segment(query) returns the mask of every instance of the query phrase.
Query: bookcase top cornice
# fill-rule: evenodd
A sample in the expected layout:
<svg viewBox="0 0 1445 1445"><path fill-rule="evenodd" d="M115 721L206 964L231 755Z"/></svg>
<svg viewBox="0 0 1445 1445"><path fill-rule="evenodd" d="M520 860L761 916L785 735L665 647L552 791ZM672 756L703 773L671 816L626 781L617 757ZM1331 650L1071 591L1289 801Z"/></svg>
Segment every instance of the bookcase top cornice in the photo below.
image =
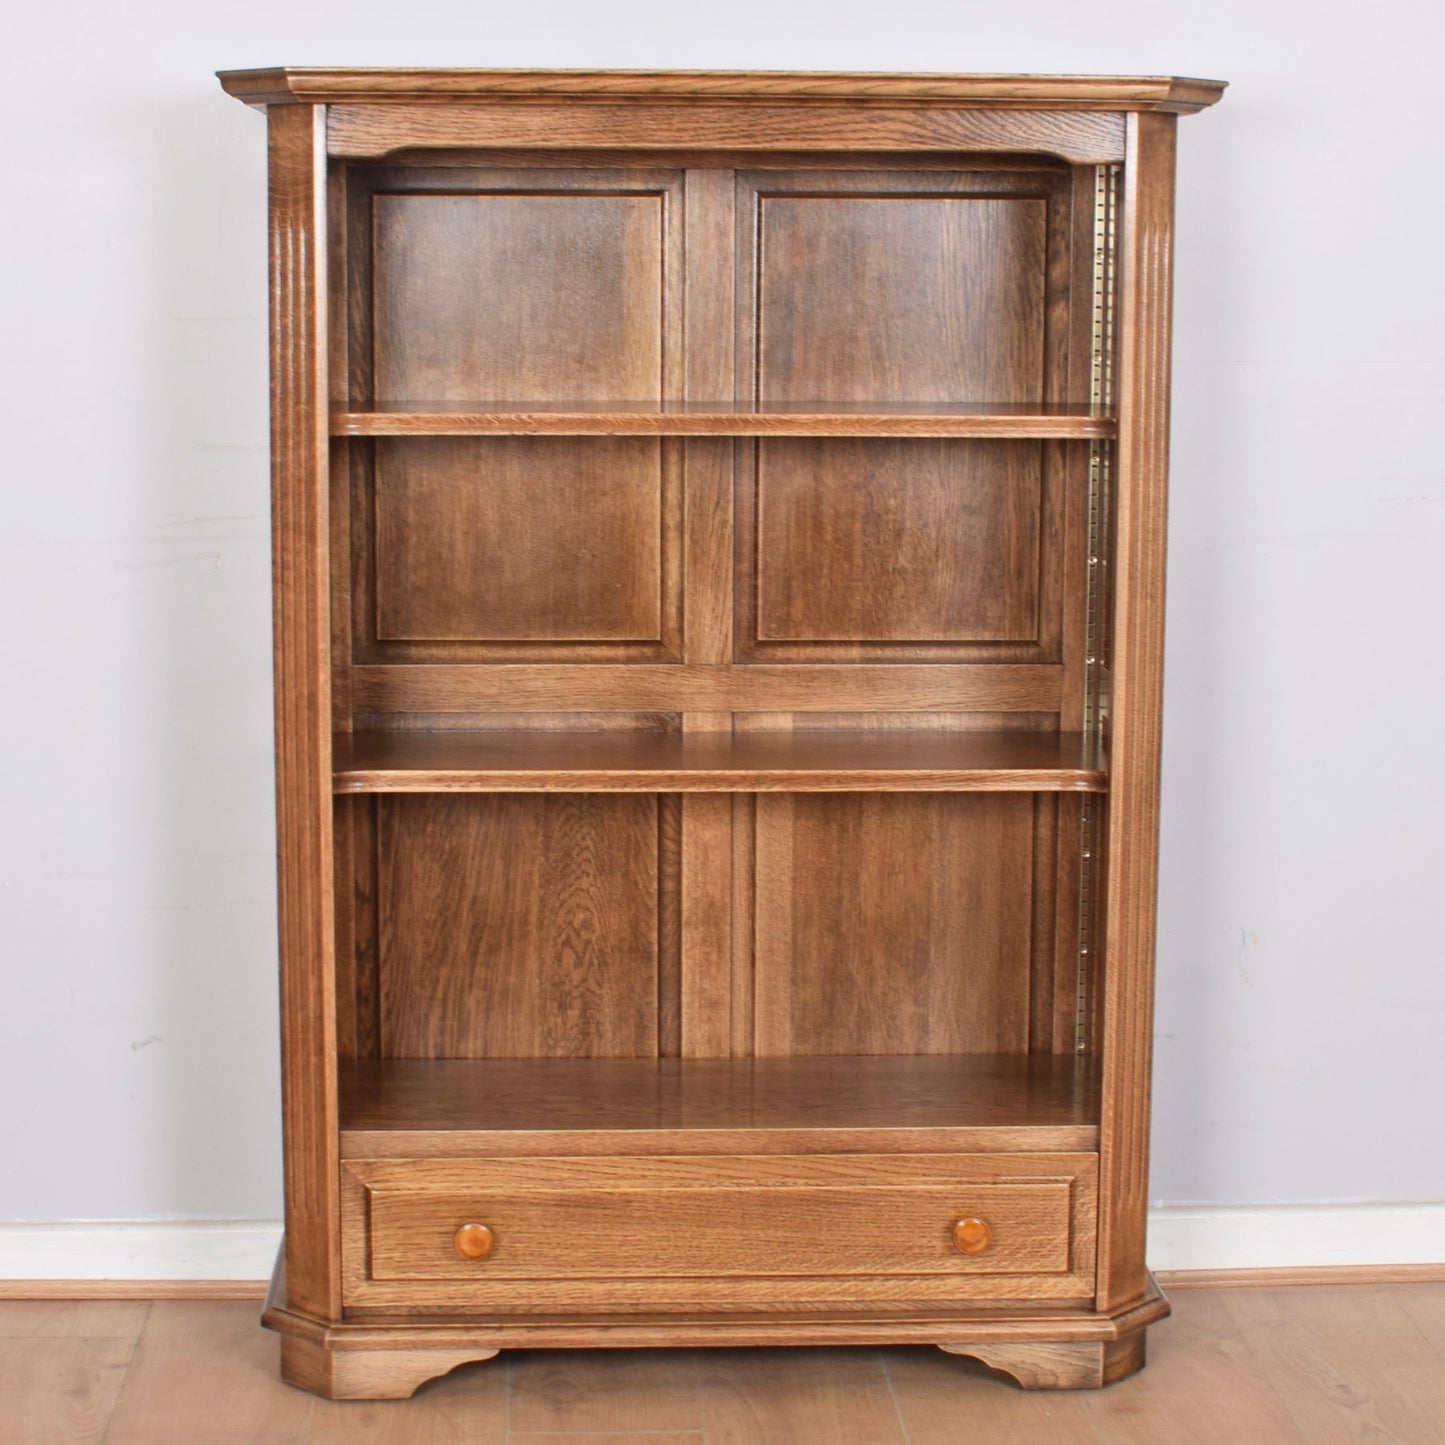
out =
<svg viewBox="0 0 1445 1445"><path fill-rule="evenodd" d="M1219 100L1225 82L1169 76L1072 76L917 73L875 73L693 70L575 70L404 68L278 67L217 72L225 90L250 105L525 100L532 98L676 100L692 97L740 102L801 103L822 101L1076 110L1197 112Z"/></svg>

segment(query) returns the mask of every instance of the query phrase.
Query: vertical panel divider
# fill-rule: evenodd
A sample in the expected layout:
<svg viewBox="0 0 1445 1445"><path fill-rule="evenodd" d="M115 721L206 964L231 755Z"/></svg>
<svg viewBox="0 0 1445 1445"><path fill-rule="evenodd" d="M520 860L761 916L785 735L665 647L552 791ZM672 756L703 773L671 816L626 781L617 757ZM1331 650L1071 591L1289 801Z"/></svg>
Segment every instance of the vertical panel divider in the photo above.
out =
<svg viewBox="0 0 1445 1445"><path fill-rule="evenodd" d="M727 795L688 795L681 801L681 1051L684 1057L728 1057L734 1050L733 936L736 880L733 868L733 799ZM687 400L726 398L732 394L733 216L735 179L730 168L694 168L685 172L684 389ZM734 442L709 438L684 442L684 661L725 665L732 656L732 465ZM730 733L734 722L731 711L683 713L683 732Z"/></svg>

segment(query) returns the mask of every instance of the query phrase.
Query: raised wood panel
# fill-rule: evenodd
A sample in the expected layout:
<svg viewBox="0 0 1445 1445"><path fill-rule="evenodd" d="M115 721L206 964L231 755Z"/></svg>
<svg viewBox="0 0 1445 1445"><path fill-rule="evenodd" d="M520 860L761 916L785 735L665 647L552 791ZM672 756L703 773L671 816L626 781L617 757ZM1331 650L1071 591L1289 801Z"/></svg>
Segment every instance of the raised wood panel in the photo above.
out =
<svg viewBox="0 0 1445 1445"><path fill-rule="evenodd" d="M658 1052L660 838L658 802L653 796L421 796L384 799L380 806L380 1044L383 1057L647 1057Z"/></svg>
<svg viewBox="0 0 1445 1445"><path fill-rule="evenodd" d="M547 399L647 398L667 394L664 361L667 207L665 190L603 191L622 177L555 172L532 177L537 189L523 193L527 173L511 178L510 189L456 193L381 192L373 196L372 304L375 390L380 398L462 401L522 395ZM452 172L445 179L455 189L463 178Z"/></svg>
<svg viewBox="0 0 1445 1445"><path fill-rule="evenodd" d="M1033 641L1039 632L1042 507L1044 499L1043 448L1039 443L860 440L797 441L773 439L759 445L757 485L757 640L898 642Z"/></svg>
<svg viewBox="0 0 1445 1445"><path fill-rule="evenodd" d="M664 633L664 469L661 443L645 438L594 438L579 442L561 438L430 438L377 442L375 507L376 633L380 641L661 641Z"/></svg>
<svg viewBox="0 0 1445 1445"><path fill-rule="evenodd" d="M1045 400L1044 320L1049 206L1040 195L900 195L900 178L889 177L876 194L826 195L827 178L810 180L811 195L760 192L744 218L756 227L755 340L756 396L766 403L815 401L994 402L1024 403ZM936 189L940 178L929 172L918 181Z"/></svg>
<svg viewBox="0 0 1445 1445"><path fill-rule="evenodd" d="M799 1055L990 1053L1028 1050L1034 802L1028 795L924 796L881 794L858 798L833 795L759 795L756 805L755 1049L759 1057Z"/></svg>
<svg viewBox="0 0 1445 1445"><path fill-rule="evenodd" d="M1076 243L1074 182L1067 171L1028 170L744 172L739 176L737 393L772 409L832 398L863 405L980 405L1084 411L1075 299L1086 294L1088 256ZM736 656L739 661L1053 661L1077 643L1064 637L1062 546L1085 462L1083 449L1026 441L857 438L806 441L767 436L743 451L737 486Z"/></svg>

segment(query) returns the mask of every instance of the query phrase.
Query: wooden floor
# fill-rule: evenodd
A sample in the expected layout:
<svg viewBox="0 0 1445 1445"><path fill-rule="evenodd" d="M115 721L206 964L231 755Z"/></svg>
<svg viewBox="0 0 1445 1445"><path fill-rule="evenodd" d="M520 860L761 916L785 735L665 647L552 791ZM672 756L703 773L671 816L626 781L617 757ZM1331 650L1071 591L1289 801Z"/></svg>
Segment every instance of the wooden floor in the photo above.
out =
<svg viewBox="0 0 1445 1445"><path fill-rule="evenodd" d="M1175 1290L1175 1317L1151 1333L1151 1364L1143 1374L1099 1393L1025 1393L972 1361L916 1348L510 1353L431 1383L409 1402L334 1404L291 1390L276 1379L277 1341L257 1326L258 1305L247 1302L0 1303L0 1441L39 1445L167 1445L256 1445L469 1442L473 1445L933 1445L1095 1445L1188 1445L1361 1442L1445 1443L1445 1284Z"/></svg>

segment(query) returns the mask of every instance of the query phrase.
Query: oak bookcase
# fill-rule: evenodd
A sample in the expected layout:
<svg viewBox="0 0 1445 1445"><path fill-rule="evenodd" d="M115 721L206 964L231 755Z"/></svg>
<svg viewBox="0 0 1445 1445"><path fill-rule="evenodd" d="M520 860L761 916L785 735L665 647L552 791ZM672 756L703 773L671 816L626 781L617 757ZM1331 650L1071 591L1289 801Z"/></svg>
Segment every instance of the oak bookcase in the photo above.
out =
<svg viewBox="0 0 1445 1445"><path fill-rule="evenodd" d="M1098 1386L1140 1367L1147 1325L1167 1312L1144 1259L1160 708L1171 234L1175 119L1217 100L1221 84L1172 78L283 69L223 73L228 92L269 112L276 688L286 1202L285 1252L267 1311L288 1381L332 1397L399 1397L459 1363L520 1347L924 1342L981 1359L1031 1386Z"/></svg>

